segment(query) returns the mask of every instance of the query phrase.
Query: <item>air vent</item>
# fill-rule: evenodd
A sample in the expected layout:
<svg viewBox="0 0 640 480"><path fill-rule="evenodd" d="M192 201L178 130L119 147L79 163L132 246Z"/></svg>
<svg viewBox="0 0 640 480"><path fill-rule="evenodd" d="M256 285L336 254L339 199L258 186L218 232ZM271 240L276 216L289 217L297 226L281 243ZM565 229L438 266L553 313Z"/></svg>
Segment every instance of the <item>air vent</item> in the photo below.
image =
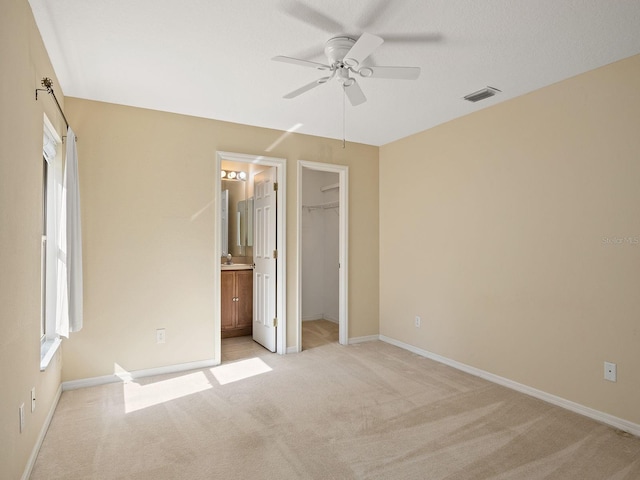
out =
<svg viewBox="0 0 640 480"><path fill-rule="evenodd" d="M495 88L491 87L487 87L483 89L472 93L465 96L464 99L471 102L477 102L496 95L497 93L501 93L501 91Z"/></svg>

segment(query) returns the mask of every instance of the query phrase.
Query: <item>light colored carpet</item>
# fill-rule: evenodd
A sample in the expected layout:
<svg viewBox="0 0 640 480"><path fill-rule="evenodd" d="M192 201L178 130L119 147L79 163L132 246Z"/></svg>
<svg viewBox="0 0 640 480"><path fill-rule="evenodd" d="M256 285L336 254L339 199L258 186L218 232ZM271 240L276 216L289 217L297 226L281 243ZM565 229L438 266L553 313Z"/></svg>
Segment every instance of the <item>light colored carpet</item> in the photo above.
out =
<svg viewBox="0 0 640 480"><path fill-rule="evenodd" d="M489 480L521 479L640 480L640 440L591 420L381 342L342 346L334 342L282 357L271 353L213 368L64 392L32 473L31 480L76 479L406 479Z"/></svg>

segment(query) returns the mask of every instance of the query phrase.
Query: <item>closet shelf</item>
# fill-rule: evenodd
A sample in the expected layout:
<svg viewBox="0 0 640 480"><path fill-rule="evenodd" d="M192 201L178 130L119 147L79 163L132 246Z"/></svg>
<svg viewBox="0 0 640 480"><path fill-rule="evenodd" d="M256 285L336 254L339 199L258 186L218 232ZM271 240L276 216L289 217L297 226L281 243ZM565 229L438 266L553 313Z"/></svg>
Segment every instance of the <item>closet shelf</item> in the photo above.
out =
<svg viewBox="0 0 640 480"><path fill-rule="evenodd" d="M329 191L327 190L338 189L339 187L339 183L334 183L336 184L331 184L320 188L321 191L324 192Z"/></svg>
<svg viewBox="0 0 640 480"><path fill-rule="evenodd" d="M335 202L331 202L316 204L307 205L309 204L303 204L302 207L305 208L312 210L313 209L327 209L339 207L339 203L340 202L336 201Z"/></svg>

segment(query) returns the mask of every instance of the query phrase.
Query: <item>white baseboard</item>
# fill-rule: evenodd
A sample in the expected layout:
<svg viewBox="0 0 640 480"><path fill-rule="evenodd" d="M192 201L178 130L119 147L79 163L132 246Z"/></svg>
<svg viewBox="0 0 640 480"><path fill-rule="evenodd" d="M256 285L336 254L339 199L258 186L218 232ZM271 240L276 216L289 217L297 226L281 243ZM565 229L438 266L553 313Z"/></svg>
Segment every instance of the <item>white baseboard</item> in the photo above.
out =
<svg viewBox="0 0 640 480"><path fill-rule="evenodd" d="M531 396L582 415L627 432L640 437L640 425L591 408L563 398L488 372L456 361L405 343L401 341L383 335L379 335L379 339L384 342L394 345L422 356L492 382Z"/></svg>
<svg viewBox="0 0 640 480"><path fill-rule="evenodd" d="M141 370L126 372L120 372L110 375L67 381L62 383L62 390L65 391L111 383L124 382L129 381L133 379L178 372L212 367L218 364L213 360L199 361Z"/></svg>
<svg viewBox="0 0 640 480"><path fill-rule="evenodd" d="M51 406L43 424L36 442L33 448L24 471L21 480L28 480L31 475L34 466L41 447L51 422L62 393L62 384L58 388Z"/></svg>
<svg viewBox="0 0 640 480"><path fill-rule="evenodd" d="M378 335L368 335L370 336L353 337L348 339L348 344L355 344L374 341L380 340L380 336Z"/></svg>
<svg viewBox="0 0 640 480"><path fill-rule="evenodd" d="M349 345L367 342L375 341L379 340L379 335L368 335L370 336L354 337L348 339L348 343ZM288 347L286 351L287 354L294 353L300 353L302 350L297 347L293 346L294 347Z"/></svg>

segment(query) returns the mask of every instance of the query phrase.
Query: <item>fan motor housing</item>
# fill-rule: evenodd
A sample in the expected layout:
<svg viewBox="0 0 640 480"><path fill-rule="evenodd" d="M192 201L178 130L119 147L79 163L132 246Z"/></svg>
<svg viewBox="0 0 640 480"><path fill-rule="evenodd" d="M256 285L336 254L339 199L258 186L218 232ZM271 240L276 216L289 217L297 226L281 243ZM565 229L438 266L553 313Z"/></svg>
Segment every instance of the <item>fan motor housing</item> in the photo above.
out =
<svg viewBox="0 0 640 480"><path fill-rule="evenodd" d="M336 62L340 63L343 61L345 56L356 42L354 39L344 36L335 37L327 41L324 51L325 54L333 66Z"/></svg>

